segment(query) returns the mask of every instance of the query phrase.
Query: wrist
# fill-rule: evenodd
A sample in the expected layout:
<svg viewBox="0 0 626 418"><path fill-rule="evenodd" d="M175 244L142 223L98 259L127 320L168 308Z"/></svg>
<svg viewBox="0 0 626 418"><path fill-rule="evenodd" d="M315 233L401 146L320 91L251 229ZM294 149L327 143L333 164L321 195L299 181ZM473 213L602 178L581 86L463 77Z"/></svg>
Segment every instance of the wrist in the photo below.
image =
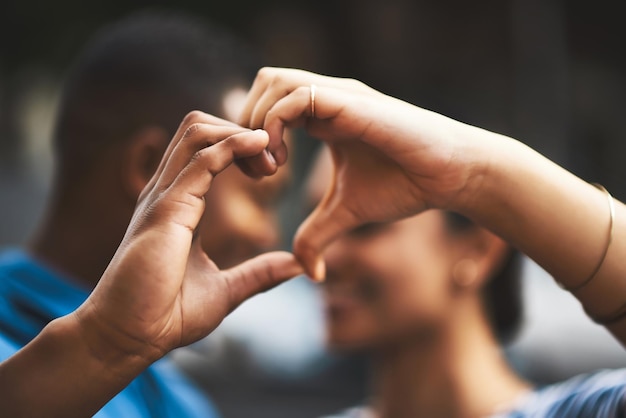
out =
<svg viewBox="0 0 626 418"><path fill-rule="evenodd" d="M498 184L504 168L499 166L503 160L507 160L512 148L516 148L517 141L507 137L473 126L459 123L454 132L455 141L458 150L456 154L457 164L464 168L461 170L463 174L461 187L444 208L470 217L482 211L490 192L499 188Z"/></svg>
<svg viewBox="0 0 626 418"><path fill-rule="evenodd" d="M111 353L103 355L93 348L83 327L75 314L71 314L52 321L29 343L8 359L0 364L0 385L3 389L3 393L0 397L0 410L7 416L61 416L70 418L92 416L105 404L132 381L145 368L145 364L133 357Z"/></svg>
<svg viewBox="0 0 626 418"><path fill-rule="evenodd" d="M123 335L115 330L105 319L100 317L94 310L86 306L88 302L76 311L62 319L67 322L67 326L72 327L85 353L93 363L107 371L112 379L126 380L130 381L162 356L161 352L148 346L131 335Z"/></svg>

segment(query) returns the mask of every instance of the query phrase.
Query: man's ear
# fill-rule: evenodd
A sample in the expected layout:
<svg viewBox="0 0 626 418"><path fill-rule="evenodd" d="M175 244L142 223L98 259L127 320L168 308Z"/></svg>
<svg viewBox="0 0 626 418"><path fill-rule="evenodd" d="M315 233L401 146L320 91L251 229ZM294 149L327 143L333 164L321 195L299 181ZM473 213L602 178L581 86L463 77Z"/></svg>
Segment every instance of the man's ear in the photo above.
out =
<svg viewBox="0 0 626 418"><path fill-rule="evenodd" d="M121 174L124 191L134 204L137 200L139 195L149 181L156 170L167 147L170 139L168 133L162 128L152 126L141 129L131 137L122 162L122 172Z"/></svg>
<svg viewBox="0 0 626 418"><path fill-rule="evenodd" d="M503 240L486 229L476 226L473 231L469 232L465 237L460 238L463 242L459 244L464 248L458 252L458 257L456 262L452 268L452 279L455 286L459 289L466 289L473 288L477 290L481 288L502 268L511 249L509 245Z"/></svg>

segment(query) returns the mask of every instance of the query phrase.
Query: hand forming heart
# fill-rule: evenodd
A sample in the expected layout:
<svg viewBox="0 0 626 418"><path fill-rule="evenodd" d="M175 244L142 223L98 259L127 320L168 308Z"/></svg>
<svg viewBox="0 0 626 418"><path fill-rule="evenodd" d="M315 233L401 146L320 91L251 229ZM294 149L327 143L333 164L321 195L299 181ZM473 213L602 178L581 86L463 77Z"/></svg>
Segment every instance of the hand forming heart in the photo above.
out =
<svg viewBox="0 0 626 418"><path fill-rule="evenodd" d="M168 148L157 171L142 193L125 237L99 283L86 303L77 310L75 315L85 326L85 333L93 339L93 351L102 353L113 352L136 353L146 358L148 364L175 348L192 343L209 334L228 313L247 298L301 273L301 267L291 254L284 252L267 253L228 270L220 271L202 250L199 237L194 233L205 209L204 196L209 189L214 177L236 159L260 155L268 143L266 132L249 130L200 112L194 112L186 117Z"/></svg>
<svg viewBox="0 0 626 418"><path fill-rule="evenodd" d="M287 149L282 139L284 127L304 127L313 136L327 143L331 149L335 167L333 180L322 201L299 229L294 240L294 252L312 278L322 280L326 271L321 252L338 235L363 223L393 220L411 215L432 207L450 208L461 196L473 174L464 161L466 157L461 131L466 125L382 94L355 80L328 77L293 69L264 68L259 73L252 87L240 121L242 126L265 129L269 135L268 149L279 166L287 159ZM261 175L262 161L253 161L246 165L246 171L253 175Z"/></svg>

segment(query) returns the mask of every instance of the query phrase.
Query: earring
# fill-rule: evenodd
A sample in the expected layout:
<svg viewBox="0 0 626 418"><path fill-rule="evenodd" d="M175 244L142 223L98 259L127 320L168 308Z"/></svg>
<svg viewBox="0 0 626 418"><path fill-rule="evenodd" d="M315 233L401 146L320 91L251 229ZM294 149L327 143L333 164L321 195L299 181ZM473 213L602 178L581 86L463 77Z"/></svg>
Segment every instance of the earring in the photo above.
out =
<svg viewBox="0 0 626 418"><path fill-rule="evenodd" d="M465 258L457 262L453 268L452 273L452 277L453 281L458 287L463 288L470 287L476 280L478 276L478 272L476 263L473 259Z"/></svg>

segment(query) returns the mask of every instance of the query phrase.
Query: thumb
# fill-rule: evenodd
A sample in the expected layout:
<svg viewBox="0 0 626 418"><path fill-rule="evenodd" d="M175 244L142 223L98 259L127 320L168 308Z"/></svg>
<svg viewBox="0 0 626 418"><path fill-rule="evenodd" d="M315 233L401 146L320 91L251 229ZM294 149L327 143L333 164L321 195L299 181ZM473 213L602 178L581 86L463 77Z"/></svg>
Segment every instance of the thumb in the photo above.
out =
<svg viewBox="0 0 626 418"><path fill-rule="evenodd" d="M341 203L341 199L335 196L329 196L320 203L309 217L301 224L296 233L293 246L294 254L301 263L309 277L316 281L323 281L325 277L325 263L322 255L324 250L334 239L358 225L355 215L345 206Z"/></svg>
<svg viewBox="0 0 626 418"><path fill-rule="evenodd" d="M263 254L240 264L230 269L223 271L229 290L230 312L243 302L258 293L268 290L289 279L303 273L303 268L293 254L281 251Z"/></svg>

